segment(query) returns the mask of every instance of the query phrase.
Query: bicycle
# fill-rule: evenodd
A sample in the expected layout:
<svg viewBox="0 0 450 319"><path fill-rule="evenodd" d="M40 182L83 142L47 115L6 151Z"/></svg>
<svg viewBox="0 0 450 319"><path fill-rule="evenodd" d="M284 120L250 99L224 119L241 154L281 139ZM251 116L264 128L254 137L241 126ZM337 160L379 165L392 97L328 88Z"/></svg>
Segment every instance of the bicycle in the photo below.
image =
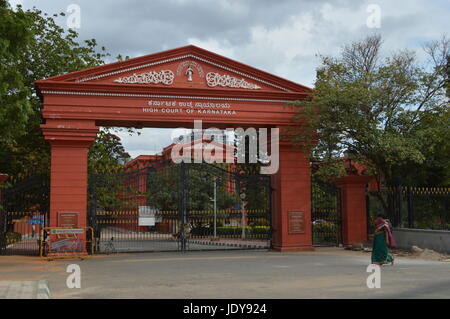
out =
<svg viewBox="0 0 450 319"><path fill-rule="evenodd" d="M108 255L111 254L116 253L115 247L113 241L114 241L114 237L111 237L111 238L106 244L104 248L104 252Z"/></svg>

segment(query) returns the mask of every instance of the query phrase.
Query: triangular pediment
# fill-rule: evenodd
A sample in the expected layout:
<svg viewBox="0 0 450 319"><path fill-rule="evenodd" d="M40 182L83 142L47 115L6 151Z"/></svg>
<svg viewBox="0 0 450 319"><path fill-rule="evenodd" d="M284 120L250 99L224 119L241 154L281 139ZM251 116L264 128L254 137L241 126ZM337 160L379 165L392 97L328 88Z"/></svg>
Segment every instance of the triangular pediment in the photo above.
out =
<svg viewBox="0 0 450 319"><path fill-rule="evenodd" d="M213 89L249 91L296 92L306 93L310 91L308 87L289 81L268 73L192 45L184 47L96 67L46 79L37 82L70 82L80 84L102 84L124 86L190 88Z"/></svg>

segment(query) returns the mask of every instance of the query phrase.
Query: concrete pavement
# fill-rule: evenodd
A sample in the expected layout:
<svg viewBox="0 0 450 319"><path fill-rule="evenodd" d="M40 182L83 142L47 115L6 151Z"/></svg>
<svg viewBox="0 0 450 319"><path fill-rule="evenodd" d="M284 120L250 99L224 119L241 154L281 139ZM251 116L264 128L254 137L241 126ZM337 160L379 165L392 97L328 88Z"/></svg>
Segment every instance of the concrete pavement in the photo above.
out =
<svg viewBox="0 0 450 319"><path fill-rule="evenodd" d="M4 281L0 282L0 299L50 299L51 297L50 291L48 287L48 283L47 280L41 280L37 281Z"/></svg>
<svg viewBox="0 0 450 319"><path fill-rule="evenodd" d="M53 298L225 298L245 299L250 298L450 298L450 262L445 262L421 260L404 257L397 257L395 266L386 266L382 268L382 285L380 289L367 289L366 280L369 274L365 271L370 262L370 253L348 251L338 248L318 248L315 252L283 253L260 251L213 251L209 252L126 254L111 256L100 256L83 260L57 260L49 262L34 258L0 257L0 281L18 281L47 279ZM66 285L67 276L66 269L68 264L78 264L81 268L81 289L69 289Z"/></svg>

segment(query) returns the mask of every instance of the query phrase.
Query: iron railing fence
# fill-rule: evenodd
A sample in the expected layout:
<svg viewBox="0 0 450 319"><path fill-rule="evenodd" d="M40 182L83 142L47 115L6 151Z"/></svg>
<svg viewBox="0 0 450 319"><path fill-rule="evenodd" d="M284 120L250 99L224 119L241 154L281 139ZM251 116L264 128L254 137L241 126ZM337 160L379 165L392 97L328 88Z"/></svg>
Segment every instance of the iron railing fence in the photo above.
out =
<svg viewBox="0 0 450 319"><path fill-rule="evenodd" d="M11 186L0 190L0 255L39 255L41 229L48 225L49 220L50 190L50 180L48 175L38 175L17 181Z"/></svg>
<svg viewBox="0 0 450 319"><path fill-rule="evenodd" d="M337 246L342 244L342 238L341 207L341 196L340 191L335 184L324 181L313 177L311 181L312 213L312 224L313 244L316 246Z"/></svg>
<svg viewBox="0 0 450 319"><path fill-rule="evenodd" d="M190 238L225 238L245 241L256 242L270 246L271 236L271 198L270 177L263 175L251 175L239 174L230 170L231 166L226 169L206 164L187 164L185 177L187 220Z"/></svg>
<svg viewBox="0 0 450 319"><path fill-rule="evenodd" d="M440 230L450 230L450 187L428 187L399 186L395 187L384 188L380 191L367 191L367 214L369 222L369 233L373 233L373 220L378 212L384 213L389 219L394 227L405 228Z"/></svg>
<svg viewBox="0 0 450 319"><path fill-rule="evenodd" d="M170 166L170 162L161 161L148 167L118 174L90 174L89 179L89 193L88 224L94 228L94 253L108 253L112 251L120 252L163 251L178 250L178 244L173 232L177 227L179 213L176 207L166 207L160 210L148 203L148 192L151 174L157 171L160 178L166 180L170 188L174 186L175 192L167 194L166 199L172 202L178 199L169 196L178 195L176 183L178 185L177 170Z"/></svg>
<svg viewBox="0 0 450 319"><path fill-rule="evenodd" d="M155 251L260 248L269 248L271 243L271 198L270 177L258 175L245 175L236 173L230 165L222 167L205 163L193 164L176 164L171 161L161 161L139 170L114 175L91 175L89 181L89 222L94 228L96 253L107 252L112 245L116 251L126 252Z"/></svg>

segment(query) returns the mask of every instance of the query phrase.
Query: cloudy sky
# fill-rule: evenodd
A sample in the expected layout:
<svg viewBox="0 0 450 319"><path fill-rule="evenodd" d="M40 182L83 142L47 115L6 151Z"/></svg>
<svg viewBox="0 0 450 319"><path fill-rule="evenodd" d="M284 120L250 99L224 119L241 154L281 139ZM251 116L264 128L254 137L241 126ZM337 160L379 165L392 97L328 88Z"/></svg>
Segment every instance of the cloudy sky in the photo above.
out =
<svg viewBox="0 0 450 319"><path fill-rule="evenodd" d="M337 55L343 44L352 42L372 33L380 33L384 39L384 50L386 54L401 48L416 50L420 59L422 43L437 39L443 34L450 31L450 0L369 0L216 0L104 0L100 1L86 0L17 0L11 2L20 3L26 8L36 7L48 13L66 12L74 4L79 6L81 15L79 32L82 39L94 38L114 56L120 55L134 57L189 44L193 44L226 56L296 82L313 87L315 70L319 63L317 54ZM124 145L132 156L155 153L170 142L171 130L145 129L139 137L122 135ZM372 18L378 7L380 11L380 26ZM59 24L66 26L67 20L60 19Z"/></svg>

